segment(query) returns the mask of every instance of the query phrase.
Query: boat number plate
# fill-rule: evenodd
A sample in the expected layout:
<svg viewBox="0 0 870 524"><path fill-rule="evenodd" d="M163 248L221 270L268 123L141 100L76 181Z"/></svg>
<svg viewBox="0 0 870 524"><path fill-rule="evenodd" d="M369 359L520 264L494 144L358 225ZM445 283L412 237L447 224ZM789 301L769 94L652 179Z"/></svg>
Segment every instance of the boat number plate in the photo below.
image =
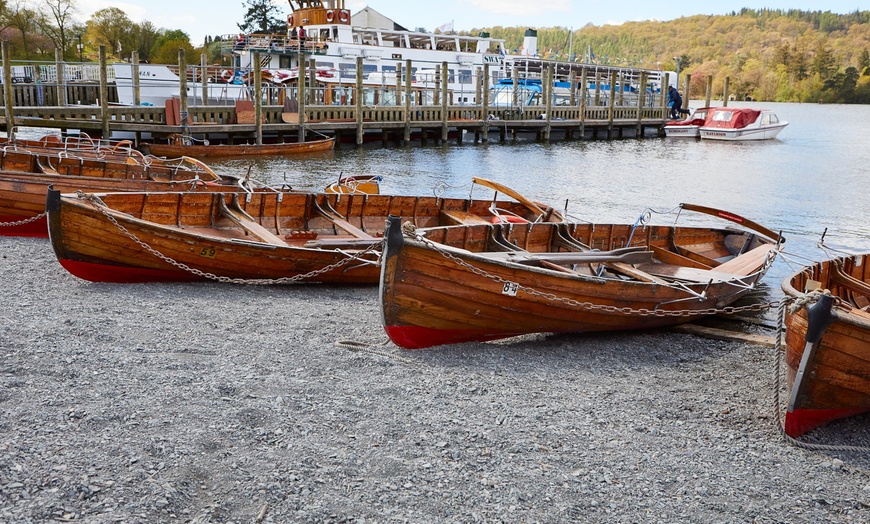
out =
<svg viewBox="0 0 870 524"><path fill-rule="evenodd" d="M200 252L199 255L203 257L210 258L215 258L216 252L216 248L212 247L203 247Z"/></svg>
<svg viewBox="0 0 870 524"><path fill-rule="evenodd" d="M519 288L519 284L512 282L505 282L503 287L502 294L510 296L516 296Z"/></svg>

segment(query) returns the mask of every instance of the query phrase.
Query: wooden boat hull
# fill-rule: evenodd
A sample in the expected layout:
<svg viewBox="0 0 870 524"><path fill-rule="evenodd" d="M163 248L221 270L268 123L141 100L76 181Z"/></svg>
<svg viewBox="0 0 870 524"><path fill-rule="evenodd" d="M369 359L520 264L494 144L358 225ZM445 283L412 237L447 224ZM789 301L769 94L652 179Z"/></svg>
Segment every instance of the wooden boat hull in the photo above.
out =
<svg viewBox="0 0 870 524"><path fill-rule="evenodd" d="M335 138L326 139L306 142L296 142L272 144L242 144L230 145L218 144L214 145L190 144L192 145L147 143L140 146L145 153L161 157L167 157L172 158L186 156L197 158L204 157L224 157L258 155L293 155L334 150Z"/></svg>
<svg viewBox="0 0 870 524"><path fill-rule="evenodd" d="M487 214L492 201L385 195L280 193L268 192L247 194L151 193L101 194L102 207L87 198L49 192L47 207L51 242L60 263L74 276L97 282L194 281L204 279L207 272L213 278L250 279L275 279L297 277L340 263L380 242L388 215L403 216L424 228ZM377 249L344 266L312 276L305 281L347 284L376 284L379 276ZM525 206L515 202L499 202L499 207L521 214Z"/></svg>
<svg viewBox="0 0 870 524"><path fill-rule="evenodd" d="M761 254L752 267L746 266L742 277L725 278L729 275L687 271L696 282L685 281L680 285L660 285L653 276L650 282L601 278L593 272L587 274L552 270L548 267L532 267L477 248L493 244L493 238L501 237L524 249L549 251L560 227L565 235L598 249L608 250L624 246L655 246L662 251L675 237L687 243L727 233L701 228L648 227L642 238L632 238L632 225L553 224L477 226L462 228L438 228L424 233L434 244L408 238L398 231L398 223L391 221L387 232L380 284L380 295L383 323L388 336L400 347L411 349L461 342L491 340L532 333L587 332L655 328L692 321L706 314L705 310L729 305L753 289L772 262L773 247ZM648 312L644 314L624 314L623 308ZM676 316L667 315L666 311L690 311ZM631 273L634 268L619 266L620 270Z"/></svg>
<svg viewBox="0 0 870 524"><path fill-rule="evenodd" d="M125 191L225 191L238 189L236 178L216 181L210 179L217 176L205 166L202 172L177 165L158 164L144 165L138 163L116 162L95 159L11 151L4 151L0 158L0 236L26 236L47 237L48 233L44 219L32 220L45 212L45 195L50 185L63 192L84 191L88 192ZM188 159L193 162L192 167L202 165L199 161ZM13 226L7 224L26 222Z"/></svg>
<svg viewBox="0 0 870 524"><path fill-rule="evenodd" d="M812 324L806 306L786 313L786 357L789 400L785 420L785 432L793 438L836 420L870 411L870 314L867 310L870 305L870 272L867 268L867 254L819 262L784 280L782 287L787 297L803 298L808 284L813 288L827 289L841 302L830 309L830 324L824 325L814 315ZM820 337L814 342L806 340L811 323Z"/></svg>

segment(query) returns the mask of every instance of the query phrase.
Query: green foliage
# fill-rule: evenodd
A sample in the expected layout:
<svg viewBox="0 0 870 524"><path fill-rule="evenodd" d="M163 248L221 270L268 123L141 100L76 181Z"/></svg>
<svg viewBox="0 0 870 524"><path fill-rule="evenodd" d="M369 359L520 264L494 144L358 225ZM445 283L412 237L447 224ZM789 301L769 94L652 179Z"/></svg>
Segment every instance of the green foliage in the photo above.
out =
<svg viewBox="0 0 870 524"><path fill-rule="evenodd" d="M870 79L860 83L853 77L856 71L860 80L870 75L870 53L866 44L870 39L870 11L856 11L848 14L790 9L744 9L722 16L697 15L664 22L657 21L631 22L616 26L587 26L573 30L564 27L538 28L538 55L547 58L675 71L677 67L675 56L680 58L681 74L692 74L690 98L704 98L706 91L706 75L713 75L713 92L721 96L725 77L730 79L730 93L739 98L749 96L755 99L781 101L838 101L856 103L870 103ZM508 52L520 53L526 27L494 27L466 32L472 36L486 30L495 38L504 39Z"/></svg>
<svg viewBox="0 0 870 524"><path fill-rule="evenodd" d="M241 31L248 33L279 33L286 32L286 22L281 15L282 11L269 0L246 0L242 5L246 10L242 24L237 24Z"/></svg>

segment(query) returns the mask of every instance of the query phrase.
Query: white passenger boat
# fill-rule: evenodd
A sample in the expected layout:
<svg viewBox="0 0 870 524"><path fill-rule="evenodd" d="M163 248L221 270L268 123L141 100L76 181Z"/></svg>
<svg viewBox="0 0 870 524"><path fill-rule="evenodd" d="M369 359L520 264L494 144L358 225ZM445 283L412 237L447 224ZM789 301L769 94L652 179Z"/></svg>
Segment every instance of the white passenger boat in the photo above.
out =
<svg viewBox="0 0 870 524"><path fill-rule="evenodd" d="M716 107L709 110L704 124L699 130L702 139L730 141L742 141L774 139L787 126L788 122L780 120L773 111L742 108Z"/></svg>

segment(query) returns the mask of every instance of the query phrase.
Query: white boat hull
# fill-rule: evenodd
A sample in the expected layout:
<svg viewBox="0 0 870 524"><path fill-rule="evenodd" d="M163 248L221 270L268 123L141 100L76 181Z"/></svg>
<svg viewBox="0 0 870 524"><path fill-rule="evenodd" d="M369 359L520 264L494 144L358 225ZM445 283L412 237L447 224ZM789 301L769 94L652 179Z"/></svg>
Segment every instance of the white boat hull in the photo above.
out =
<svg viewBox="0 0 870 524"><path fill-rule="evenodd" d="M775 125L760 127L750 127L738 129L732 129L710 128L701 127L699 131L702 139L726 141L737 141L766 140L773 139L789 124L786 122L781 122Z"/></svg>
<svg viewBox="0 0 870 524"><path fill-rule="evenodd" d="M664 128L666 137L693 138L698 138L700 135L700 126L683 125L681 126L670 126L666 125Z"/></svg>

